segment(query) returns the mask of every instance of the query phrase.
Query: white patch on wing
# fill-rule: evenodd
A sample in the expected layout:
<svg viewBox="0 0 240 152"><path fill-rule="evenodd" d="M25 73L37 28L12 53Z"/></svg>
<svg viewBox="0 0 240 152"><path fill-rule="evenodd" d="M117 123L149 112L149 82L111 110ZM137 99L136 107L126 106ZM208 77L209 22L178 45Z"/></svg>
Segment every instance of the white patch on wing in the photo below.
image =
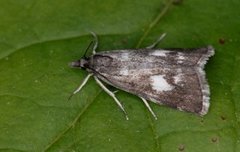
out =
<svg viewBox="0 0 240 152"><path fill-rule="evenodd" d="M150 77L151 83L152 88L153 86L153 90L155 90L159 92L165 91L169 91L173 89L174 87L168 83L164 77L164 75L155 75Z"/></svg>
<svg viewBox="0 0 240 152"><path fill-rule="evenodd" d="M182 80L181 75L182 74L177 74L179 75L176 75L172 78L174 78L174 83L177 84Z"/></svg>
<svg viewBox="0 0 240 152"><path fill-rule="evenodd" d="M124 69L124 68L120 70L120 75L124 75L125 76L129 75L129 70L128 69Z"/></svg>
<svg viewBox="0 0 240 152"><path fill-rule="evenodd" d="M129 53L127 52L125 52L121 54L121 59L126 60L130 59L129 58Z"/></svg>
<svg viewBox="0 0 240 152"><path fill-rule="evenodd" d="M182 53L178 53L178 58L177 56L178 62L179 63L183 63L183 62L185 59L184 55Z"/></svg>
<svg viewBox="0 0 240 152"><path fill-rule="evenodd" d="M179 54L178 59L183 60L185 59L185 57L181 55L180 56Z"/></svg>
<svg viewBox="0 0 240 152"><path fill-rule="evenodd" d="M153 56L157 56L166 57L168 52L170 51L166 51L156 50L155 51L148 53Z"/></svg>

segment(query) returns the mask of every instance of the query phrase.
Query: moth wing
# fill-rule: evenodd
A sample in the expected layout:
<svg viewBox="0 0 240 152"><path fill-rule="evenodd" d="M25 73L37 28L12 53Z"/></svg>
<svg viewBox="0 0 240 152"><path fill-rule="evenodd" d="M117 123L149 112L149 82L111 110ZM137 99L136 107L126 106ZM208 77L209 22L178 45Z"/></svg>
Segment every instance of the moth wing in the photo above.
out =
<svg viewBox="0 0 240 152"><path fill-rule="evenodd" d="M203 115L207 113L209 105L209 88L205 76L205 72L203 71L204 65L209 57L213 54L213 49L208 47L209 48L202 48L188 52L171 51L165 53L166 57L158 53L152 54L148 54L154 52L135 52L123 51L99 54L94 57L93 63L96 77L97 76L104 81L118 88L134 94L154 102L158 104L162 104L185 111L197 113ZM177 59L177 54L180 59Z"/></svg>
<svg viewBox="0 0 240 152"><path fill-rule="evenodd" d="M158 73L153 74L151 70L141 70L136 71L132 70L130 75L126 76L114 76L108 77L107 75L103 76L108 78L107 79L103 78L102 79L114 86L118 88L137 95L146 99L154 102L158 104L164 104L174 108L178 108L178 109L196 113L202 114L204 113L203 106L207 106L209 97L208 88L202 89L199 83L199 78L197 72L193 69L181 69L182 71L176 75L172 75L172 77L166 76L172 72L169 71L168 74ZM206 105L203 105L203 99L204 101ZM164 69L169 70L171 69ZM178 70L180 69L175 69Z"/></svg>
<svg viewBox="0 0 240 152"><path fill-rule="evenodd" d="M203 67L208 59L210 57L214 55L214 48L211 46L207 46L207 47L188 49L177 48L160 50L151 50L148 54L151 56L153 56L160 59L164 64L168 64L170 63L175 65L184 66L199 66Z"/></svg>

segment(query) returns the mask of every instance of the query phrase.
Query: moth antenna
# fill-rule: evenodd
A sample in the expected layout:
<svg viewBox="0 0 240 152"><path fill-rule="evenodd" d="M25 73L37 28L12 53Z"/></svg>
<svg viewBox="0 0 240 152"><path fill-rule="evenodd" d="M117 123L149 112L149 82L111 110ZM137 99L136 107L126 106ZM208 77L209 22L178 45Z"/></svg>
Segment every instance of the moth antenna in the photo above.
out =
<svg viewBox="0 0 240 152"><path fill-rule="evenodd" d="M90 47L93 43L93 41L91 41L86 49L84 54L83 57L86 58L86 54Z"/></svg>

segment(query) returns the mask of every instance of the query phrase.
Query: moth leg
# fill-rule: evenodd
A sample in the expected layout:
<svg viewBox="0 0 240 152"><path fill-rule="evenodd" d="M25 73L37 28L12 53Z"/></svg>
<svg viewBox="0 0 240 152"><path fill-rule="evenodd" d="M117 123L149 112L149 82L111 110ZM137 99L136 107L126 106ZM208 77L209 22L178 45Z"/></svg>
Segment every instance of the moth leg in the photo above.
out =
<svg viewBox="0 0 240 152"><path fill-rule="evenodd" d="M145 105L151 113L156 120L157 120L157 118L156 114L155 114L146 100L147 99L145 99L141 97L140 97L144 103Z"/></svg>
<svg viewBox="0 0 240 152"><path fill-rule="evenodd" d="M116 90L112 92L114 93L114 94L118 92L120 90Z"/></svg>
<svg viewBox="0 0 240 152"><path fill-rule="evenodd" d="M87 82L89 79L93 74L88 74L87 76L76 90L69 96L68 100L70 100L72 96L76 94L76 93L80 91Z"/></svg>
<svg viewBox="0 0 240 152"><path fill-rule="evenodd" d="M116 98L115 94L108 89L107 90L107 86L106 88L103 83L95 76L94 77L96 81L103 90L110 95L121 109L124 113L127 120L129 120L128 116L123 106L120 101Z"/></svg>
<svg viewBox="0 0 240 152"><path fill-rule="evenodd" d="M166 33L163 33L153 44L145 48L148 49L152 49L156 47L159 43L166 35Z"/></svg>
<svg viewBox="0 0 240 152"><path fill-rule="evenodd" d="M96 50L98 46L98 40L97 35L93 32L91 32L92 35L94 39L94 43L95 41L93 48L93 52L91 53L95 54L96 52Z"/></svg>

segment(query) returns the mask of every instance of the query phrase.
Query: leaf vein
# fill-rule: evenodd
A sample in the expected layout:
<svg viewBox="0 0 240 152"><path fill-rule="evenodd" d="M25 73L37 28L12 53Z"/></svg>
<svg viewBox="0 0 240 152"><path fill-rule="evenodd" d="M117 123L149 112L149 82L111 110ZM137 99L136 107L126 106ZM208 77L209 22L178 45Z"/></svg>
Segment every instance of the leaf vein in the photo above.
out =
<svg viewBox="0 0 240 152"><path fill-rule="evenodd" d="M69 130L73 128L76 123L80 118L87 110L94 101L95 101L102 91L101 89L93 99L90 103L89 101L88 104L86 104L84 108L81 110L73 121L69 123L68 127L66 128L53 139L44 149L44 151L45 151L51 148L52 144L53 145L62 138L62 136L68 132Z"/></svg>

